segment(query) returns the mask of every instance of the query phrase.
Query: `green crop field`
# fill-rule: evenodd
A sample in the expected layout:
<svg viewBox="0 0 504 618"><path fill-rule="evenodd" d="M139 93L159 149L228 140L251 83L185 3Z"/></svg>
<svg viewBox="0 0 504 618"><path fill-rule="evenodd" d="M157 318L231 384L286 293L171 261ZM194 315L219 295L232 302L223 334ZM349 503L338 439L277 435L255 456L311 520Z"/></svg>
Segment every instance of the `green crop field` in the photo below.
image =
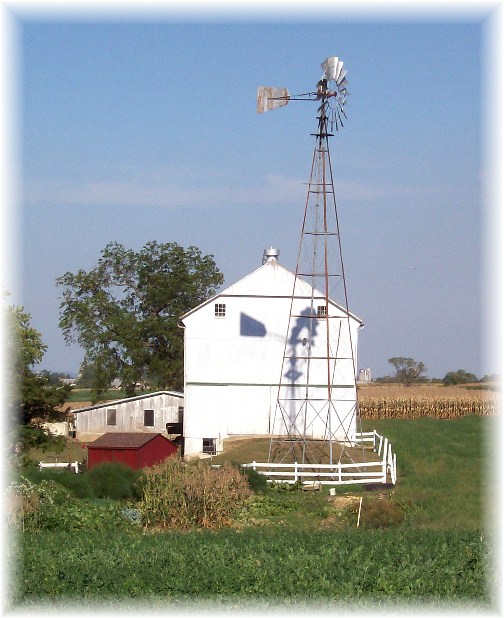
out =
<svg viewBox="0 0 504 618"><path fill-rule="evenodd" d="M398 460L398 485L384 488L338 487L334 499L327 491L315 492L270 488L264 493L253 494L226 528L216 531L196 529L183 532L164 528L162 532L131 523L108 534L100 530L107 513L97 511L99 501L93 501L93 509L83 516L85 500L71 502L80 528L72 529L72 518L64 516L65 526L16 534L10 547L11 563L17 566L17 575L11 579L11 607L47 605L119 605L129 607L145 604L154 607L172 606L249 608L256 604L262 608L294 606L327 610L340 603L370 606L392 604L442 608L456 606L490 610L494 602L495 571L493 551L495 544L494 520L488 516L492 493L493 435L498 434L500 418L483 416L468 416L457 419L393 419L363 422L363 430L375 429L390 439ZM245 463L254 457L254 448L265 446L252 441L235 445L222 457ZM357 529L356 506L363 497L360 525ZM103 508L118 515L108 502Z"/></svg>
<svg viewBox="0 0 504 618"><path fill-rule="evenodd" d="M258 603L286 606L318 604L326 609L341 601L369 605L382 602L439 604L465 603L480 608L489 607L489 594L486 576L488 568L488 540L477 532L423 531L362 531L354 529L343 532L292 532L274 527L266 530L251 529L239 533L233 530L159 534L143 536L139 534L68 534L26 535L17 593L19 601L28 607L49 601L57 604L77 602L81 606L101 602L132 606L135 599L160 605L187 603L200 605L211 602L245 608Z"/></svg>

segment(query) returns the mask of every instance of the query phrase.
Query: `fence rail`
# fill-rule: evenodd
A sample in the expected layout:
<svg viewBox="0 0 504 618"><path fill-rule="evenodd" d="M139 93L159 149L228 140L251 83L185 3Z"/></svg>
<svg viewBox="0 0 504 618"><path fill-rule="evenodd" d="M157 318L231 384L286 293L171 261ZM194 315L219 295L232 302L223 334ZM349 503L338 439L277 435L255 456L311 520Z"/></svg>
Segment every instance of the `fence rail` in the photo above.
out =
<svg viewBox="0 0 504 618"><path fill-rule="evenodd" d="M64 468L73 469L77 474L79 471L79 463L76 461L71 463L65 462L39 462L39 469L50 468Z"/></svg>
<svg viewBox="0 0 504 618"><path fill-rule="evenodd" d="M316 484L323 485L333 485L379 483L390 483L395 484L397 479L396 468L396 456L389 441L375 431L356 434L352 442L356 444L372 444L374 452L381 456L381 461L354 463L312 464L288 463L263 463L254 461L246 464L242 464L243 467L250 468L267 477L267 481L271 483L285 483L294 484L298 482L308 485Z"/></svg>

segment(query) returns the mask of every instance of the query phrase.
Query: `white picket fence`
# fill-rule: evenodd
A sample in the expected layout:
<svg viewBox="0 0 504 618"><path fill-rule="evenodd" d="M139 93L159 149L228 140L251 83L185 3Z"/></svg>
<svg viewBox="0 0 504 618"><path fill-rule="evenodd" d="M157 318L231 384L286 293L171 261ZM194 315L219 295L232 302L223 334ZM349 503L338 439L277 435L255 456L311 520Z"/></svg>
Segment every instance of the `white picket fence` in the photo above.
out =
<svg viewBox="0 0 504 618"><path fill-rule="evenodd" d="M77 474L79 471L79 463L76 461L71 463L63 462L39 462L39 469L48 468L66 468L73 469Z"/></svg>
<svg viewBox="0 0 504 618"><path fill-rule="evenodd" d="M352 441L356 444L364 444L369 443L373 445L373 449L382 459L378 461L357 463L311 464L287 463L266 463L254 462L241 465L252 469L267 477L269 483L287 483L292 484L300 482L306 485L341 485L348 484L391 483L395 485L397 479L396 464L396 456L388 439L380 435L375 431L358 433Z"/></svg>

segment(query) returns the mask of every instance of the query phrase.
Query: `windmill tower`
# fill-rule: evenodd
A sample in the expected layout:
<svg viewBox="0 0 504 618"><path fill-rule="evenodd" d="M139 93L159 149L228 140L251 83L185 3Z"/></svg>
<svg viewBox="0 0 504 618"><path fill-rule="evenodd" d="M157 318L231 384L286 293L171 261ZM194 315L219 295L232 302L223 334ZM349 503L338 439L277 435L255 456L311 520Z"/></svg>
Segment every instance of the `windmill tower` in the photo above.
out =
<svg viewBox="0 0 504 618"><path fill-rule="evenodd" d="M318 105L315 143L307 192L286 336L269 452L269 463L295 462L303 464L332 464L343 461L354 461L358 417L355 348L357 321L349 311L332 168L328 139L343 126L347 94L346 71L338 57L329 57L322 64L323 74L314 92L291 96L286 88L258 88L257 113L278 109L293 100L317 101Z"/></svg>

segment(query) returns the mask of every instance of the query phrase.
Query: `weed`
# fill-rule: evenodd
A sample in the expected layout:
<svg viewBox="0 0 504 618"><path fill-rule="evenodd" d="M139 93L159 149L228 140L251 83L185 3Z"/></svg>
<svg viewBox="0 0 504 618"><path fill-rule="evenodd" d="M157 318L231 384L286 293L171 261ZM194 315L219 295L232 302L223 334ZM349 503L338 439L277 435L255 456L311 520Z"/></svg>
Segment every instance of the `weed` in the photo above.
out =
<svg viewBox="0 0 504 618"><path fill-rule="evenodd" d="M142 489L142 499L139 506L146 526L172 527L186 529L196 526L207 528L219 528L229 523L232 516L242 505L251 492L246 477L237 468L226 462L217 470L201 462L186 463L177 458L169 458L157 466L146 469L141 485Z"/></svg>

